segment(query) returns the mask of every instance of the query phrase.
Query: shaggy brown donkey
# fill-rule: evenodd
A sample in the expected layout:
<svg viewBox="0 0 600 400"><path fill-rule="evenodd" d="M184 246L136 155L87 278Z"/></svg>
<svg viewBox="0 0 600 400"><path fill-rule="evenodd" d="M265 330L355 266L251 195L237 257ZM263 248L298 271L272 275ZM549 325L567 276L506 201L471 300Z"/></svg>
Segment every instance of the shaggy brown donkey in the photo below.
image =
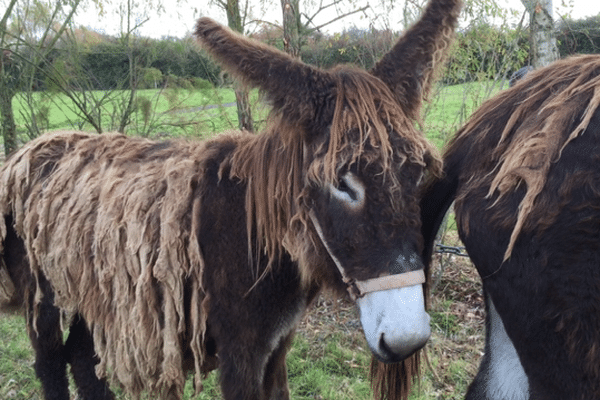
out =
<svg viewBox="0 0 600 400"><path fill-rule="evenodd" d="M487 311L485 353L479 371L466 396L467 400L587 400L600 398L600 111L600 55L589 55L562 60L546 68L531 72L519 83L485 103L451 142L445 153L445 177L431 184L422 201L423 229L426 245L426 260L431 255L435 234L446 211L454 199L459 233L483 281Z"/></svg>
<svg viewBox="0 0 600 400"><path fill-rule="evenodd" d="M302 63L279 51L236 34L209 19L199 19L195 32L200 43L227 71L260 88L273 106L267 129L258 136L241 132L224 134L203 142L176 140L157 142L114 134L97 135L78 132L50 133L22 147L0 171L0 200L3 273L15 285L4 295L26 303L28 328L36 355L36 370L48 399L69 399L65 367L70 364L81 398L112 398L106 380L118 384L135 397L144 392L163 398L181 399L187 370L193 371L196 391L201 389L203 375L218 366L224 399L288 399L285 356L297 323L318 291L325 286L355 298L367 340L375 356L387 362L404 360L424 345L429 335L429 318L424 308L418 187L424 174L437 174L441 166L432 149L413 124L449 43L459 10L458 0L433 0L419 23L408 32L370 73L345 66L326 71ZM68 339L63 345L61 328L71 323Z"/></svg>

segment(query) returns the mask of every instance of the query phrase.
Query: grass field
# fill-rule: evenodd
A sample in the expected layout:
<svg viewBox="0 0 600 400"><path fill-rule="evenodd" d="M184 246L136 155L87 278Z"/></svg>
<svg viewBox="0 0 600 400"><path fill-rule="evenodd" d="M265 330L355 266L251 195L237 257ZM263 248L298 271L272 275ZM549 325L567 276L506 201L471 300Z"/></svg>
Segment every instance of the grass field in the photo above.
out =
<svg viewBox="0 0 600 400"><path fill-rule="evenodd" d="M136 94L135 110L126 129L127 134L162 138L183 136L200 138L210 136L228 129L235 129L237 125L237 114L234 91L230 88L197 90L174 88L138 90ZM422 129L430 140L440 148L477 107L488 97L499 90L499 85L489 81L452 86L440 86L434 94L431 102L424 105ZM31 139L32 114L36 119L36 124L43 131L65 129L93 131L93 126L88 123L74 104L73 100L60 93L36 92L29 99L24 93L14 97L13 104L17 128L21 143ZM128 91L95 92L85 93L88 103L96 102L101 104L93 109L101 123L102 130L105 132L117 129L120 120L119 113L128 97ZM268 108L260 102L258 92L255 90L251 92L250 101L257 131L264 126ZM74 93L80 98L85 95Z"/></svg>
<svg viewBox="0 0 600 400"><path fill-rule="evenodd" d="M423 376L411 400L462 399L470 382L475 375L483 349L484 332L483 325L484 313L480 282L475 270L468 259L449 255L437 255L434 265L434 274L437 284L432 293L430 310L433 334L427 346L428 362L423 368ZM291 395L293 399L347 400L371 399L368 376L370 354L358 321L354 305L346 301L321 296L304 318L287 359ZM24 318L18 313L0 313L0 399L42 399L41 388L33 371L33 358L25 328ZM476 107L497 88L490 84L473 84L441 88L431 103L425 107L424 129L428 134L428 138L441 147ZM220 104L234 101L233 91L221 90L209 94L182 90L169 100L166 93L154 90L141 94L154 98L158 109L165 120L183 118L200 121L205 124L200 130L211 134L233 126L231 121L235 121L235 107L219 107L188 112L214 103ZM55 99L49 112L49 127L53 129L82 128L71 124L78 116L67 114L58 106L63 100ZM204 390L198 399L220 399L216 371L204 383ZM150 136L184 135L199 136L194 130L181 128L181 133L162 133L159 129ZM450 228L443 243L458 245L455 229ZM191 385L188 381L185 398L193 398ZM118 400L128 398L116 390ZM24 122L20 121L20 130L24 129Z"/></svg>
<svg viewBox="0 0 600 400"><path fill-rule="evenodd" d="M231 89L204 89L204 90L177 88L173 89L154 89L138 90L134 101L135 110L126 129L127 134L154 137L206 137L225 130L237 128L237 113L235 105L235 92ZM86 120L72 99L61 93L35 92L28 98L24 93L14 97L13 104L18 133L22 143L31 139L32 114L36 119L36 124L42 131L68 129L94 131L94 127ZM116 90L109 92L97 91L85 93L87 104L95 102L100 105L91 108L95 117L101 121L102 132L115 131L119 126L121 111L128 100L129 92ZM258 99L258 91L252 91L250 100L254 111L253 116L259 126L266 115L266 110ZM85 94L75 93L81 100Z"/></svg>

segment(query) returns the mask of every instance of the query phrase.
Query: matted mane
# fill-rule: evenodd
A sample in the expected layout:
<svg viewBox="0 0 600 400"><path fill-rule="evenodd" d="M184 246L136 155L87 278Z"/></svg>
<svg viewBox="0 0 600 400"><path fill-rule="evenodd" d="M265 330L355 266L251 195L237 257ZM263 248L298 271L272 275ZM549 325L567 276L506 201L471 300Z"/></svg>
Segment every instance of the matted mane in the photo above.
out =
<svg viewBox="0 0 600 400"><path fill-rule="evenodd" d="M436 151L413 126L386 85L379 79L363 71L349 67L339 67L327 72L334 78L336 97L335 108L328 141L307 146L302 135L297 134L299 126L290 126L285 117L276 113L271 117L275 122L263 133L239 146L223 164L221 169L230 171L230 176L247 182L248 238L255 237L256 243L251 243L249 247L256 249L266 248L271 263L286 249L300 263L303 279L306 285L318 277L311 276L315 268L305 268L309 250L316 245L307 241L316 239L315 235L307 235L310 205L304 203L307 186L313 183L322 186L327 183L335 184L341 168L347 168L360 161L378 166L383 179L389 181L387 196L398 199L402 184L395 173L405 161L428 167L433 174L440 174L441 165ZM398 216L402 216L401 204L392 203ZM257 254L251 254L252 259L256 259Z"/></svg>
<svg viewBox="0 0 600 400"><path fill-rule="evenodd" d="M517 238L522 230L530 228L540 221L527 220L536 207L536 199L544 187L550 166L559 160L563 149L583 132L600 104L600 57L591 55L574 57L556 62L551 66L531 73L516 85L483 104L451 143L447 153L457 151L462 146L472 146L481 150L473 150L472 154L486 153L485 159L468 160L464 162L493 163L496 174L478 179L472 179L463 186L457 198L457 202L472 189L486 184L491 186L487 197L496 196L496 203L523 184L527 187L520 205L516 221L498 216L500 223L515 224L504 256L505 260L509 258ZM465 211L462 226L468 229L468 213ZM481 143L489 138L495 143ZM484 149L491 149L491 156ZM473 140L468 140L472 135L476 135Z"/></svg>
<svg viewBox="0 0 600 400"><path fill-rule="evenodd" d="M53 283L54 304L65 311L78 310L88 322L100 362L96 367L100 376L115 378L134 396L146 390L163 397L172 391L182 395L186 376L182 368L184 347L189 345L194 359L196 391L201 389L202 376L214 367L214 360L206 356L203 342L206 329L207 298L203 285L204 261L197 236L206 175L205 163L224 147L230 146L250 135L222 135L211 141L202 142L184 141L155 142L108 133L101 135L66 132L55 132L36 139L35 146L28 146L14 154L7 162L0 177L0 213L13 216L15 231L23 233L30 268L37 283L34 314L38 312L42 296L39 280L42 273ZM4 239L8 228L3 217L0 221L0 233ZM184 286L190 289L187 301Z"/></svg>

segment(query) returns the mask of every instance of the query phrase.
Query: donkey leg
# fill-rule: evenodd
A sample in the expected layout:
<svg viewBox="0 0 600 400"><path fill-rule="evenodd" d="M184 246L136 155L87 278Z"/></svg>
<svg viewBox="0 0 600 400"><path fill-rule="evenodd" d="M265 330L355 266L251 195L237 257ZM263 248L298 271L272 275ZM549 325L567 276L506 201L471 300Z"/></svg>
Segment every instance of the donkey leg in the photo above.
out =
<svg viewBox="0 0 600 400"><path fill-rule="evenodd" d="M294 334L290 333L289 335L282 339L279 345L271 355L267 364L265 372L264 389L264 393L269 400L290 400L287 376L286 355L291 345Z"/></svg>
<svg viewBox="0 0 600 400"><path fill-rule="evenodd" d="M95 372L95 366L99 362L94 350L93 339L89 330L86 325L85 321L80 315L76 315L73 320L65 346L68 357L68 361L71 365L71 371L78 390L79 397L84 400L113 400L114 397L106 380L98 378Z"/></svg>
<svg viewBox="0 0 600 400"><path fill-rule="evenodd" d="M66 361L60 323L60 310L53 305L54 295L48 281L41 274L39 278L41 288L44 294L38 308L37 318L34 319L34 290L30 291L27 302L28 312L28 331L35 354L35 371L42 384L46 400L69 400L68 382L66 372Z"/></svg>
<svg viewBox="0 0 600 400"><path fill-rule="evenodd" d="M225 400L290 400L287 379L287 372L285 360L286 354L292 342L293 332L289 332L281 338L273 351L267 351L261 342L245 343L241 340L231 341L229 345L219 350L219 367L222 393Z"/></svg>
<svg viewBox="0 0 600 400"><path fill-rule="evenodd" d="M262 359L256 350L252 346L244 347L232 345L225 349L219 351L219 357L220 385L224 400L267 400L262 393L262 384L260 369L260 364L263 364Z"/></svg>

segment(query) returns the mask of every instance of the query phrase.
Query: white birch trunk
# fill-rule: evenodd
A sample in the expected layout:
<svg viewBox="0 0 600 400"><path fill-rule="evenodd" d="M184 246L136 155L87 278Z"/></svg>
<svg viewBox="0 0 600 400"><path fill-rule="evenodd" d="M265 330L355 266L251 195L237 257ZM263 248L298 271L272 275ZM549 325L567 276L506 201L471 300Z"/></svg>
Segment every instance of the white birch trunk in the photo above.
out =
<svg viewBox="0 0 600 400"><path fill-rule="evenodd" d="M536 69L547 65L559 59L559 54L557 46L556 39L554 32L553 19L552 0L521 0L530 15L531 43L531 58L533 67Z"/></svg>

